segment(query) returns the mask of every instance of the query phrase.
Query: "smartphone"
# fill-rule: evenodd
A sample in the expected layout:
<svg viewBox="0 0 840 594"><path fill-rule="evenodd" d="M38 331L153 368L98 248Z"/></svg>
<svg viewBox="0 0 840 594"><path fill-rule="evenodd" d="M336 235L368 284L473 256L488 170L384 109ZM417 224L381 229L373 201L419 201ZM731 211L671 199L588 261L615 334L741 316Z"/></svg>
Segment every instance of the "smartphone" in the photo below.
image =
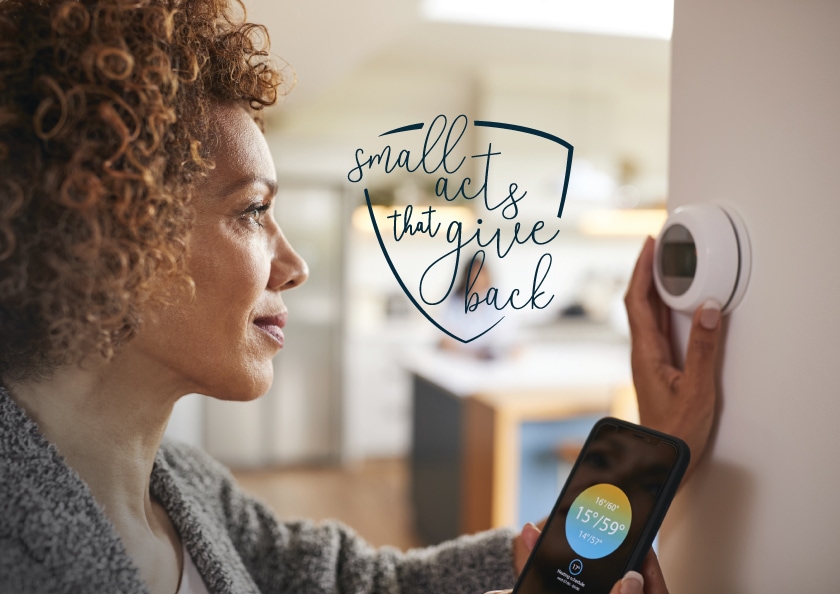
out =
<svg viewBox="0 0 840 594"><path fill-rule="evenodd" d="M595 424L565 484L536 545L514 589L514 594L582 593L589 594L607 594L628 570L638 570L651 545L688 465L690 457L689 447L681 439L614 418L603 418Z"/></svg>

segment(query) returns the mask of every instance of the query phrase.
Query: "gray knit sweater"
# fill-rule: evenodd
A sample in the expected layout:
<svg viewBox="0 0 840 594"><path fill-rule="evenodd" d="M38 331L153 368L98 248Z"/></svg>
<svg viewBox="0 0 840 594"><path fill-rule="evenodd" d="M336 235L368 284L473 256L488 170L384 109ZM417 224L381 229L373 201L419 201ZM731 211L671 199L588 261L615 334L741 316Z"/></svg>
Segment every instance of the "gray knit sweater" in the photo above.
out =
<svg viewBox="0 0 840 594"><path fill-rule="evenodd" d="M241 491L226 468L199 450L165 440L157 455L151 477L151 492L163 505L212 594L295 593L479 594L489 590L511 587L514 580L510 531L502 530L459 539L439 546L404 553L392 548L373 549L350 530L336 523L282 522L262 503ZM37 426L0 386L0 594L58 593L89 594L139 593L148 591L114 528L77 473L66 464L54 446L43 437Z"/></svg>

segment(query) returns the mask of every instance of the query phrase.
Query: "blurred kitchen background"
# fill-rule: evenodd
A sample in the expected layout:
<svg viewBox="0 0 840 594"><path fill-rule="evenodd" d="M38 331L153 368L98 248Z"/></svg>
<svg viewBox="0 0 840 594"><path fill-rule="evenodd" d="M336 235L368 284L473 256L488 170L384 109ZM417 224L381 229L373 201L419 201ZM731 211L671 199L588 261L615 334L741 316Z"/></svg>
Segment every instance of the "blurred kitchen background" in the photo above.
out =
<svg viewBox="0 0 840 594"><path fill-rule="evenodd" d="M669 67L672 2L660 0L521 0L514 2L455 0L359 0L355 2L246 0L249 20L268 25L273 53L293 66L296 88L267 114L267 138L276 160L280 189L274 213L289 239L310 265L310 281L285 295L290 311L285 347L275 360L275 382L269 394L254 403L226 403L197 396L186 397L177 405L168 433L202 447L235 470L243 485L268 501L282 516L339 517L378 545L414 546L489 527L537 520L548 513L577 450L594 419L609 413L634 418L628 339L622 296L644 236L657 233L665 217L669 106ZM522 322L514 355L482 360L437 348L442 334L411 306L392 276L374 236L359 187L346 181L356 148L380 132L443 114L509 122L550 132L574 144L574 159L564 216L565 231L551 244L555 265L563 272L549 316ZM521 154L519 168L545 193L559 196L562 181L545 153ZM396 178L376 186L386 202L417 190Z"/></svg>

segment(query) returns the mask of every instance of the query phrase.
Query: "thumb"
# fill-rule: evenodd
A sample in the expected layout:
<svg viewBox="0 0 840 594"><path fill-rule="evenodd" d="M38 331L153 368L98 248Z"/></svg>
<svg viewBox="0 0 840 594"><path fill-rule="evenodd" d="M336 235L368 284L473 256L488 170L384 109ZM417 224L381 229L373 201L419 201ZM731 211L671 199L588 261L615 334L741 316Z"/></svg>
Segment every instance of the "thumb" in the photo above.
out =
<svg viewBox="0 0 840 594"><path fill-rule="evenodd" d="M688 344L685 360L685 376L688 383L695 388L697 394L707 393L715 389L715 375L718 349L721 333L721 304L713 299L704 303L694 314Z"/></svg>
<svg viewBox="0 0 840 594"><path fill-rule="evenodd" d="M610 592L610 594L643 594L644 582L642 575L634 571L630 571L625 575L623 579L616 583Z"/></svg>
<svg viewBox="0 0 840 594"><path fill-rule="evenodd" d="M521 532L523 542L528 552L532 551L540 535L540 530L532 523L526 523Z"/></svg>

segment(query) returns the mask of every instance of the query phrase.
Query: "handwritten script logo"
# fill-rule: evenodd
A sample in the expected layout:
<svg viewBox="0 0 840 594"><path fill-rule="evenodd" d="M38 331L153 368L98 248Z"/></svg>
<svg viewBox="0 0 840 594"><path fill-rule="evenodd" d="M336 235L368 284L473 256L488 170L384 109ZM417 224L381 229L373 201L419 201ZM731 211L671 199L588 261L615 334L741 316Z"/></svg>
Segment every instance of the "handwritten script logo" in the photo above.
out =
<svg viewBox="0 0 840 594"><path fill-rule="evenodd" d="M392 273L410 301L435 326L450 337L467 344L499 325L509 311L545 309L553 300L550 277L553 260L549 245L559 234L559 220L563 214L574 147L557 136L531 128L505 123L475 120L471 124L464 114L450 120L441 114L428 124L416 123L379 134L380 144L373 153L359 147L355 152L355 165L346 176L351 183L364 185L364 195L375 235ZM524 161L516 159L517 150L548 152L562 182L559 203L529 192L521 183L510 180L513 168ZM391 177L398 180L417 179L428 191L414 203L374 204L368 182ZM492 286L482 280L485 269L494 271ZM471 324L460 324L446 310L454 310ZM458 284L460 270L465 279Z"/></svg>

